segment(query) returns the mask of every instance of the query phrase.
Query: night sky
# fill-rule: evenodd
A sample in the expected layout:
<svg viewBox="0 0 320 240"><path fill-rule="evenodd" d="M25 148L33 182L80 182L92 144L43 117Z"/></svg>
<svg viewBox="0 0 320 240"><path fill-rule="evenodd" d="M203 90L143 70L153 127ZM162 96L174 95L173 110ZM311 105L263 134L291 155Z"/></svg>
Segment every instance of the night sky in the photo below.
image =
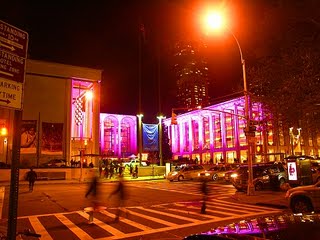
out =
<svg viewBox="0 0 320 240"><path fill-rule="evenodd" d="M232 12L232 31L240 41L245 55L251 43L253 34L252 27L252 18L261 17L257 11L259 5L252 2L264 2L255 0L223 1L167 0L134 0L66 1L2 1L0 19L24 30L29 33L29 58L94 68L103 70L101 101L101 112L134 115L138 113L139 49L141 53L142 111L144 115L144 121L149 123L157 121L156 116L160 111L170 118L171 107L175 107L175 79L172 69L174 62L172 58L173 52L173 47L177 40L186 39L205 39L208 43L209 69L211 86L210 87L211 99L233 92L235 86L241 86L241 68L239 52L234 40L230 34L218 38L206 37L202 34L198 23L199 17L199 9L208 2L217 2L227 6ZM144 37L139 48L139 40L141 23L144 27ZM159 88L161 105L159 104Z"/></svg>

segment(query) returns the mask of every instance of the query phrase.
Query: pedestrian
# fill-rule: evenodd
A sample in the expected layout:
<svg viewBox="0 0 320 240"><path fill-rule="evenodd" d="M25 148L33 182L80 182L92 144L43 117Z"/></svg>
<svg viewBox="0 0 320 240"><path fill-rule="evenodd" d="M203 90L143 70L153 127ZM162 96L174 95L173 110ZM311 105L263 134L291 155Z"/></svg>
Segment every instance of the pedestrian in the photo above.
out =
<svg viewBox="0 0 320 240"><path fill-rule="evenodd" d="M135 166L134 174L135 178L138 178L138 165Z"/></svg>
<svg viewBox="0 0 320 240"><path fill-rule="evenodd" d="M203 179L201 184L200 186L201 190L200 188L202 195L202 202L201 211L199 211L203 214L207 213L206 212L206 202L208 194L208 190L207 181L206 179Z"/></svg>
<svg viewBox="0 0 320 240"><path fill-rule="evenodd" d="M90 183L87 191L85 195L85 198L89 198L91 202L92 206L92 207L85 208L89 215L88 223L90 224L93 223L94 215L93 217L94 212L96 212L104 209L106 208L99 205L101 205L99 199L99 185L98 178L95 173L94 171L90 174L92 174L92 179Z"/></svg>
<svg viewBox="0 0 320 240"><path fill-rule="evenodd" d="M30 168L30 171L27 172L27 181L29 181L29 191L31 192L33 191L34 183L35 182L37 178L37 173L32 169L34 168Z"/></svg>
<svg viewBox="0 0 320 240"><path fill-rule="evenodd" d="M133 176L133 169L132 162L129 167L130 171L130 176L134 177Z"/></svg>
<svg viewBox="0 0 320 240"><path fill-rule="evenodd" d="M119 175L118 180L117 186L116 186L115 190L111 192L108 198L108 201L114 194L117 198L116 201L118 205L114 221L117 222L119 221L120 211L125 211L125 212L127 216L127 212L124 208L123 210L124 202L127 196L126 195L125 188L124 184L123 177L122 175Z"/></svg>
<svg viewBox="0 0 320 240"><path fill-rule="evenodd" d="M93 168L94 166L92 160L89 165L90 168Z"/></svg>
<svg viewBox="0 0 320 240"><path fill-rule="evenodd" d="M110 170L109 174L109 178L110 180L113 176L114 172L114 167L112 163L110 163L110 167L109 172Z"/></svg>

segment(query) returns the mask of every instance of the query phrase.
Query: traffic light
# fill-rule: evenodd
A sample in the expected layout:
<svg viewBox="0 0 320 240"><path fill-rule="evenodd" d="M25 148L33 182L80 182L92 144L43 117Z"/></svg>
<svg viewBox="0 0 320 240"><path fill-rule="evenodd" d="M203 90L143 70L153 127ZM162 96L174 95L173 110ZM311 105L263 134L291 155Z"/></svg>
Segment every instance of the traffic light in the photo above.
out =
<svg viewBox="0 0 320 240"><path fill-rule="evenodd" d="M256 154L262 154L263 150L263 146L261 145L256 145Z"/></svg>
<svg viewBox="0 0 320 240"><path fill-rule="evenodd" d="M177 116L172 110L171 124L173 125L177 125Z"/></svg>

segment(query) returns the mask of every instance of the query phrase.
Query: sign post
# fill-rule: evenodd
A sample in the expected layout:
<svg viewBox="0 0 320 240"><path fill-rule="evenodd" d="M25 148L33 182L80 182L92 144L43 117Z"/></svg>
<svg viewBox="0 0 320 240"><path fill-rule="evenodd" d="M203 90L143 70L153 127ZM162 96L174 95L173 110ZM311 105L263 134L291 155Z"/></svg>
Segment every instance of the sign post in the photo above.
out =
<svg viewBox="0 0 320 240"><path fill-rule="evenodd" d="M20 134L22 115L23 86L25 79L25 73L27 53L28 33L0 20L0 107L14 108L13 136L12 151L11 176L9 204L8 224L7 233L8 239L12 240L16 239L17 214L19 185L19 172L20 150L21 141Z"/></svg>

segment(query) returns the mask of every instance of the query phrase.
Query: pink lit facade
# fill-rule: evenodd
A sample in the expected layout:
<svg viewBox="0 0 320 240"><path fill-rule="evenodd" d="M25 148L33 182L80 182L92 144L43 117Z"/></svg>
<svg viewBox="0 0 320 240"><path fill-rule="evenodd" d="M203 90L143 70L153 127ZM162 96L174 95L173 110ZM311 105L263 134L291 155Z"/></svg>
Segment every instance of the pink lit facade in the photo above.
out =
<svg viewBox="0 0 320 240"><path fill-rule="evenodd" d="M235 158L242 162L247 159L247 144L244 130L246 123L244 116L244 111L245 101L243 96L229 101L210 106L205 109L194 110L177 116L178 125L171 125L171 119L164 119L165 126L169 128L168 132L174 160L180 157L192 159L197 159L202 163L207 163L211 162L216 163L221 162L222 158L226 163L234 163ZM273 146L273 130L271 121L269 121L270 115L262 110L261 104L257 103L251 103L251 116L253 120L263 122L267 131L256 131L255 137L257 145L266 146L268 145ZM276 149L266 147L270 153L275 152ZM262 156L257 156L256 162L262 161ZM275 157L274 154L271 158L267 160L273 160Z"/></svg>
<svg viewBox="0 0 320 240"><path fill-rule="evenodd" d="M137 154L137 117L130 115L123 115L100 113L100 142L101 154L106 155L110 157L120 158L124 158L129 156L133 154Z"/></svg>

